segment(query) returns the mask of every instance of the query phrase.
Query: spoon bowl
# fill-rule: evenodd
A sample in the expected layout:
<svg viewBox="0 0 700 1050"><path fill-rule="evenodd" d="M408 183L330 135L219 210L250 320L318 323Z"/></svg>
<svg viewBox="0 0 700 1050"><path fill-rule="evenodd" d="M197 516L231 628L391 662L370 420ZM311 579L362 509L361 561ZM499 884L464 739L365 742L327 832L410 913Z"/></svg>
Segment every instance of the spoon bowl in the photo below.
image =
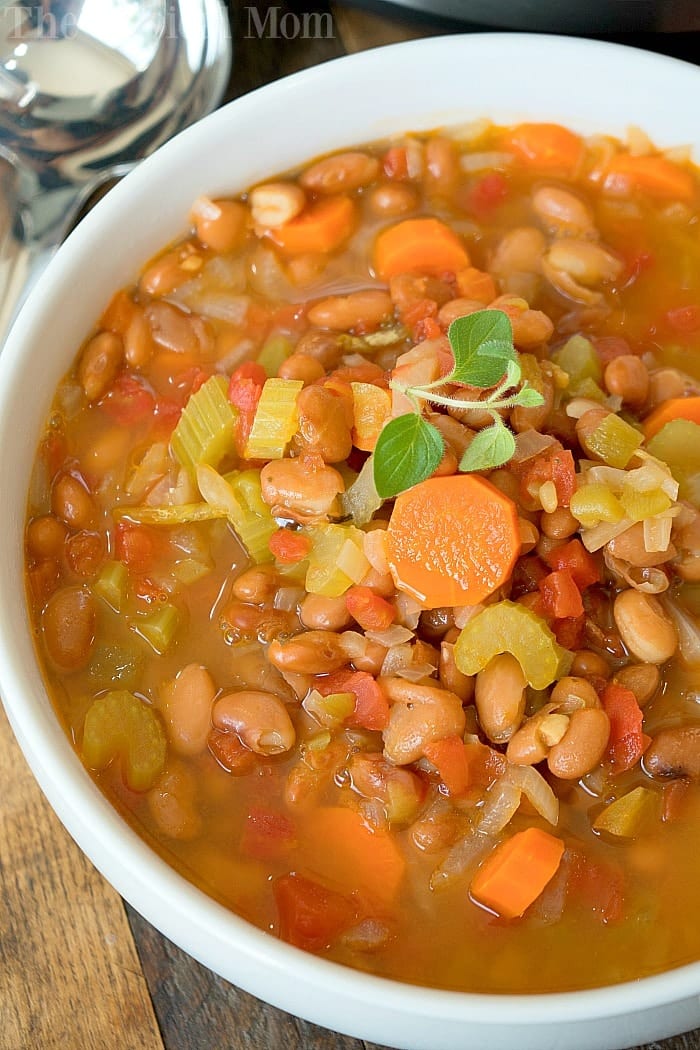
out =
<svg viewBox="0 0 700 1050"><path fill-rule="evenodd" d="M46 0L39 6L32 0L0 0L0 345L18 303L72 225L82 205L102 182L122 175L171 136L214 108L222 98L230 70L231 50L227 18L221 0Z"/></svg>

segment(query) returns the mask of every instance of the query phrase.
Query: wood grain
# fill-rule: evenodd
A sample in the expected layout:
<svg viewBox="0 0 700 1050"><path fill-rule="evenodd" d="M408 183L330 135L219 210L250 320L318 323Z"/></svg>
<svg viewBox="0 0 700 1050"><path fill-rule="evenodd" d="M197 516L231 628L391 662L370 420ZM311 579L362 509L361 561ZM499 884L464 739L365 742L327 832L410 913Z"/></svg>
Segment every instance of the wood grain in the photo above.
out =
<svg viewBox="0 0 700 1050"><path fill-rule="evenodd" d="M120 897L95 870L67 834L44 799L15 742L4 713L0 707L0 872L2 895L0 914L0 1046L4 1050L100 1050L113 1047L125 1050L162 1050L163 1043Z"/></svg>

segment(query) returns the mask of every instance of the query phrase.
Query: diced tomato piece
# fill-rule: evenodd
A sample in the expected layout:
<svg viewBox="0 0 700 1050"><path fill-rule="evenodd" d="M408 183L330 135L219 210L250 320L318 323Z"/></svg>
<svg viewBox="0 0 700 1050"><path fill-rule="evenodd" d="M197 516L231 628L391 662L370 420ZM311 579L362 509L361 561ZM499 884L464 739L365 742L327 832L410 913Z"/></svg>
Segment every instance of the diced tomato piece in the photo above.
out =
<svg viewBox="0 0 700 1050"><path fill-rule="evenodd" d="M691 334L700 330L700 306L694 304L668 310L665 315L668 325L676 332L684 334Z"/></svg>
<svg viewBox="0 0 700 1050"><path fill-rule="evenodd" d="M618 357L632 354L635 352L625 338L615 335L595 337L592 341L595 349L602 364L605 365Z"/></svg>
<svg viewBox="0 0 700 1050"><path fill-rule="evenodd" d="M509 187L506 179L500 172L489 172L478 179L470 188L467 194L466 203L467 210L471 212L477 219L482 221L490 219L494 213L505 201L509 194Z"/></svg>
<svg viewBox="0 0 700 1050"><path fill-rule="evenodd" d="M130 325L136 310L134 302L126 291L120 290L112 298L100 320L101 328L121 335L125 335Z"/></svg>
<svg viewBox="0 0 700 1050"><path fill-rule="evenodd" d="M135 377L124 373L117 378L111 387L102 398L99 403L100 408L113 420L119 425L125 427L133 426L148 417L153 416L155 407L155 399L152 393L141 384Z"/></svg>
<svg viewBox="0 0 700 1050"><path fill-rule="evenodd" d="M346 593L346 606L350 614L364 630L379 631L387 630L393 622L396 616L396 607L391 603L375 593L368 587L358 585L350 587Z"/></svg>
<svg viewBox="0 0 700 1050"><path fill-rule="evenodd" d="M632 691L614 683L609 683L602 692L601 701L610 721L610 734L608 746L608 756L613 772L617 773L631 768L638 763L650 742L650 738L642 732L643 714L635 696Z"/></svg>
<svg viewBox="0 0 700 1050"><path fill-rule="evenodd" d="M408 176L408 170L407 153L405 147L392 147L387 150L382 160L382 168L384 173L387 178L397 180L405 180Z"/></svg>
<svg viewBox="0 0 700 1050"><path fill-rule="evenodd" d="M435 319L429 317L421 321L416 325L415 332L415 340L422 341L436 339L443 334L442 329Z"/></svg>
<svg viewBox="0 0 700 1050"><path fill-rule="evenodd" d="M529 609L539 617L546 620L551 619L551 614L542 594L539 590L526 593L520 596L517 600L518 604L522 605Z"/></svg>
<svg viewBox="0 0 700 1050"><path fill-rule="evenodd" d="M565 856L569 874L567 882L567 896L598 915L603 924L615 923L623 917L624 907L624 878L621 870L616 864L594 861L578 851L567 850Z"/></svg>
<svg viewBox="0 0 700 1050"><path fill-rule="evenodd" d="M419 324L429 318L436 319L438 311L438 305L435 300L428 298L424 298L412 302L407 306L397 310L398 315L403 324L410 330L415 341L419 342L418 330Z"/></svg>
<svg viewBox="0 0 700 1050"><path fill-rule="evenodd" d="M164 585L147 577L143 577L136 582L135 590L135 594L137 598L151 605L163 604L167 602L169 598L169 594Z"/></svg>
<svg viewBox="0 0 700 1050"><path fill-rule="evenodd" d="M596 561L578 539L572 539L567 543L548 552L544 555L544 559L552 570L566 570L570 573L578 588L582 591L593 584L601 581L601 575Z"/></svg>
<svg viewBox="0 0 700 1050"><path fill-rule="evenodd" d="M126 521L120 521L117 525L115 531L115 557L133 571L138 573L147 571L151 564L154 555L155 545L154 538L149 529L145 526Z"/></svg>
<svg viewBox="0 0 700 1050"><path fill-rule="evenodd" d="M182 406L170 398L162 398L156 400L154 413L157 424L170 433L174 429L178 422L182 413Z"/></svg>
<svg viewBox="0 0 700 1050"><path fill-rule="evenodd" d="M572 451L562 449L544 453L534 459L526 465L521 477L521 486L522 498L526 504L535 497L542 485L549 481L553 482L555 486L559 505L568 508L571 497L574 493L576 488L575 465Z"/></svg>
<svg viewBox="0 0 700 1050"><path fill-rule="evenodd" d="M65 461L67 453L67 445L64 433L62 431L52 430L44 439L41 444L39 454L40 458L46 465L49 478L52 480L62 467Z"/></svg>
<svg viewBox="0 0 700 1050"><path fill-rule="evenodd" d="M28 572L28 577L32 593L39 607L41 608L58 587L60 578L60 570L57 562L52 558L42 560L33 566Z"/></svg>
<svg viewBox="0 0 700 1050"><path fill-rule="evenodd" d="M364 671L339 670L318 681L316 687L324 696L332 693L349 692L355 694L355 710L345 721L346 725L381 731L388 725L389 715L389 706L387 698L372 675Z"/></svg>
<svg viewBox="0 0 700 1050"><path fill-rule="evenodd" d="M506 760L504 755L486 745L479 742L473 742L465 745L464 749L468 767L468 786L488 787L506 772Z"/></svg>
<svg viewBox="0 0 700 1050"><path fill-rule="evenodd" d="M238 410L234 428L234 440L238 454L242 456L251 430L264 384L267 377L264 368L256 362L245 362L232 373L229 384L228 393L228 399Z"/></svg>
<svg viewBox="0 0 700 1050"><path fill-rule="evenodd" d="M311 548L311 541L307 535L285 528L280 528L270 537L269 548L277 561L283 564L295 564L307 557Z"/></svg>
<svg viewBox="0 0 700 1050"><path fill-rule="evenodd" d="M247 815L239 845L240 854L245 858L262 861L277 860L290 850L295 843L296 835L295 825L286 815L258 806L252 806Z"/></svg>
<svg viewBox="0 0 700 1050"><path fill-rule="evenodd" d="M356 907L350 899L330 890L318 883L295 873L291 873L274 879L273 891L279 919L279 935L282 940L308 951L317 952L328 948L339 934L351 926L357 917Z"/></svg>
<svg viewBox="0 0 700 1050"><path fill-rule="evenodd" d="M247 748L234 732L220 732L214 729L208 739L208 748L214 757L225 770L235 776L241 776L248 775L256 769L259 763L256 754Z"/></svg>
<svg viewBox="0 0 700 1050"><path fill-rule="evenodd" d="M549 613L554 619L571 618L583 616L584 610L580 592L570 572L565 568L551 573L540 582L539 588Z"/></svg>
<svg viewBox="0 0 700 1050"><path fill-rule="evenodd" d="M682 819L684 807L688 799L688 794L690 786L690 781L686 779L678 779L664 785L662 792L662 819L666 824Z"/></svg>
<svg viewBox="0 0 700 1050"><path fill-rule="evenodd" d="M425 757L436 767L442 781L451 797L457 797L465 794L470 785L469 778L470 767L463 740L458 735L433 742L425 746L424 751Z"/></svg>

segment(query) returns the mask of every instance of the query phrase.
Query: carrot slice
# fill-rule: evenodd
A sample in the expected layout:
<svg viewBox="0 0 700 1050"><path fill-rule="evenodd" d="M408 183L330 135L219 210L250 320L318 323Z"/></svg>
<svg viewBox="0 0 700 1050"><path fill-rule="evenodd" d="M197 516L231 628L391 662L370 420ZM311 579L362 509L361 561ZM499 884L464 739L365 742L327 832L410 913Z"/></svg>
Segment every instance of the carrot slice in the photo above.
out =
<svg viewBox="0 0 700 1050"><path fill-rule="evenodd" d="M517 510L510 499L483 478L473 475L455 475L428 479L403 493L396 499L388 529L388 561L398 587L414 596L427 609L443 606L479 604L509 578L521 547Z"/></svg>
<svg viewBox="0 0 700 1050"><path fill-rule="evenodd" d="M603 183L605 190L612 193L627 194L636 190L651 197L662 200L687 200L693 198L695 187L694 180L690 173L661 156L635 156L625 153L621 153L613 157L607 167Z"/></svg>
<svg viewBox="0 0 700 1050"><path fill-rule="evenodd" d="M376 238L374 249L374 269L379 277L385 280L402 273L415 272L439 277L447 272L463 270L469 266L469 258L466 250L457 235L444 223L434 218L417 218L403 221L382 231Z"/></svg>
<svg viewBox="0 0 700 1050"><path fill-rule="evenodd" d="M435 766L443 783L451 797L458 797L464 795L470 785L470 766L466 748L462 739L457 736L451 736L425 745L424 750L425 757Z"/></svg>
<svg viewBox="0 0 700 1050"><path fill-rule="evenodd" d="M683 419L700 424L700 397L670 399L662 403L647 416L643 424L644 433L647 441L653 437L664 425L676 419Z"/></svg>
<svg viewBox="0 0 700 1050"><path fill-rule="evenodd" d="M266 231L266 235L287 254L314 253L324 254L333 251L349 238L354 230L356 222L356 208L351 198L339 195L321 199L309 206L296 218L283 225Z"/></svg>
<svg viewBox="0 0 700 1050"><path fill-rule="evenodd" d="M306 854L313 859L309 866L318 877L345 893L356 892L383 905L389 905L397 895L404 873L405 861L393 837L384 831L370 828L359 814L351 809L339 807L323 807L308 815L303 835L303 843Z"/></svg>
<svg viewBox="0 0 700 1050"><path fill-rule="evenodd" d="M550 174L571 175L576 171L582 160L584 150L582 138L568 129L554 123L522 123L514 128L507 136L504 146L516 153L522 162L534 170Z"/></svg>
<svg viewBox="0 0 700 1050"><path fill-rule="evenodd" d="M537 898L557 871L565 848L562 840L536 827L531 827L516 834L498 846L489 856L479 869L470 886L471 895L477 901L505 918L519 918Z"/></svg>

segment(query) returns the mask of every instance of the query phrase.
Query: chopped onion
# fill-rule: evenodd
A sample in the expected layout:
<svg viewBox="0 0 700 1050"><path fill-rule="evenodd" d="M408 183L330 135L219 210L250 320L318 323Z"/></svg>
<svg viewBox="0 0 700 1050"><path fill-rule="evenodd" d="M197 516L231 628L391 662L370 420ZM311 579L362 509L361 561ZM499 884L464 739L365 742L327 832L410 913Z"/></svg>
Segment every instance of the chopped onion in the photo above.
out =
<svg viewBox="0 0 700 1050"><path fill-rule="evenodd" d="M382 665L380 674L383 676L392 676L397 675L399 671L410 666L412 660L413 652L412 648L409 644L393 645L388 651L385 657Z"/></svg>
<svg viewBox="0 0 700 1050"><path fill-rule="evenodd" d="M663 552L669 550L673 520L671 516L656 515L643 521L643 534L645 550L650 553Z"/></svg>
<svg viewBox="0 0 700 1050"><path fill-rule="evenodd" d="M602 522L590 528L581 531L581 540L588 551L592 553L602 548L614 538L629 529L634 523L629 518L625 517L616 523Z"/></svg>
<svg viewBox="0 0 700 1050"><path fill-rule="evenodd" d="M449 132L450 136L460 144L466 146L473 145L485 136L492 127L492 122L486 118L478 118L466 123L451 128Z"/></svg>
<svg viewBox="0 0 700 1050"><path fill-rule="evenodd" d="M465 880L473 872L484 855L492 848L493 838L487 833L469 833L452 847L443 861L433 872L430 879L430 889L435 890L446 889L457 880Z"/></svg>
<svg viewBox="0 0 700 1050"><path fill-rule="evenodd" d="M221 214L221 208L212 200L206 196L197 197L191 207L190 213L192 217L212 221L217 220Z"/></svg>
<svg viewBox="0 0 700 1050"><path fill-rule="evenodd" d="M519 464L533 458L553 446L561 446L559 441L551 435L542 434L532 428L515 435L516 450L511 458L511 464Z"/></svg>
<svg viewBox="0 0 700 1050"><path fill-rule="evenodd" d="M669 586L669 579L661 567L636 567L621 559L615 557L607 548L604 552L604 559L607 567L613 575L623 580L631 587L639 592L651 594L659 594L665 592Z"/></svg>
<svg viewBox="0 0 700 1050"><path fill-rule="evenodd" d="M380 574L386 574L390 572L388 560L387 545L388 537L387 530L382 528L375 528L364 534L363 545L364 553L372 568Z"/></svg>
<svg viewBox="0 0 700 1050"><path fill-rule="evenodd" d="M371 455L364 463L360 472L352 483L341 496L341 502L344 512L352 516L355 525L360 526L367 524L382 504L383 500L379 496L375 487L373 471L373 458Z"/></svg>
<svg viewBox="0 0 700 1050"><path fill-rule="evenodd" d="M661 599L664 608L674 621L679 637L679 653L684 664L691 668L700 667L700 627L694 617L672 600L667 597Z"/></svg>
<svg viewBox="0 0 700 1050"><path fill-rule="evenodd" d="M291 586L281 587L276 592L273 603L274 608L283 611L295 611L302 600L306 592L303 588Z"/></svg>
<svg viewBox="0 0 700 1050"><path fill-rule="evenodd" d="M383 631L366 631L365 636L372 641L377 642L387 648L390 648L412 640L414 636L413 631L397 624L393 624L387 629Z"/></svg>
<svg viewBox="0 0 700 1050"><path fill-rule="evenodd" d="M483 610L483 604L471 606L454 607L453 612L454 623L457 628L461 630L474 616Z"/></svg>
<svg viewBox="0 0 700 1050"><path fill-rule="evenodd" d="M629 154L633 156L646 156L653 152L653 145L648 135L642 129L635 125L631 125L627 127L626 140Z"/></svg>
<svg viewBox="0 0 700 1050"><path fill-rule="evenodd" d="M234 295L227 291L202 292L198 291L185 297L178 297L187 307L205 317L225 322L239 327L244 324L250 304L250 297L246 295ZM175 297L169 295L169 300Z"/></svg>
<svg viewBox="0 0 700 1050"><path fill-rule="evenodd" d="M559 802L551 787L544 778L534 767L527 765L516 765L510 764L504 777L510 783L514 784L528 799L539 815L555 827L558 823L559 815Z"/></svg>
<svg viewBox="0 0 700 1050"><path fill-rule="evenodd" d="M460 157L460 166L465 173L476 173L491 169L502 169L511 167L514 162L514 154L503 151L485 151L465 154Z"/></svg>
<svg viewBox="0 0 700 1050"><path fill-rule="evenodd" d="M414 663L408 666L400 667L396 670L396 676L415 683L431 677L434 673L436 669L432 664L425 662L423 663Z"/></svg>
<svg viewBox="0 0 700 1050"><path fill-rule="evenodd" d="M408 139L406 145L405 150L406 154L407 174L408 178L412 180L421 178L423 173L423 155L424 149L422 143L415 139Z"/></svg>
<svg viewBox="0 0 700 1050"><path fill-rule="evenodd" d="M404 627L412 631L417 628L421 613L423 609L422 605L414 598L410 595L404 592L400 592L395 601L398 622Z"/></svg>
<svg viewBox="0 0 700 1050"><path fill-rule="evenodd" d="M366 365L368 362L366 357L359 353L355 352L342 356L341 363L345 366L353 367Z"/></svg>
<svg viewBox="0 0 700 1050"><path fill-rule="evenodd" d="M348 659L352 661L356 659L363 658L367 652L369 641L364 635L354 631L346 631L341 634L340 641L341 646Z"/></svg>
<svg viewBox="0 0 700 1050"><path fill-rule="evenodd" d="M486 797L477 826L477 831L482 835L489 835L498 834L509 822L517 810L521 800L522 790L512 782L501 776L487 791Z"/></svg>

